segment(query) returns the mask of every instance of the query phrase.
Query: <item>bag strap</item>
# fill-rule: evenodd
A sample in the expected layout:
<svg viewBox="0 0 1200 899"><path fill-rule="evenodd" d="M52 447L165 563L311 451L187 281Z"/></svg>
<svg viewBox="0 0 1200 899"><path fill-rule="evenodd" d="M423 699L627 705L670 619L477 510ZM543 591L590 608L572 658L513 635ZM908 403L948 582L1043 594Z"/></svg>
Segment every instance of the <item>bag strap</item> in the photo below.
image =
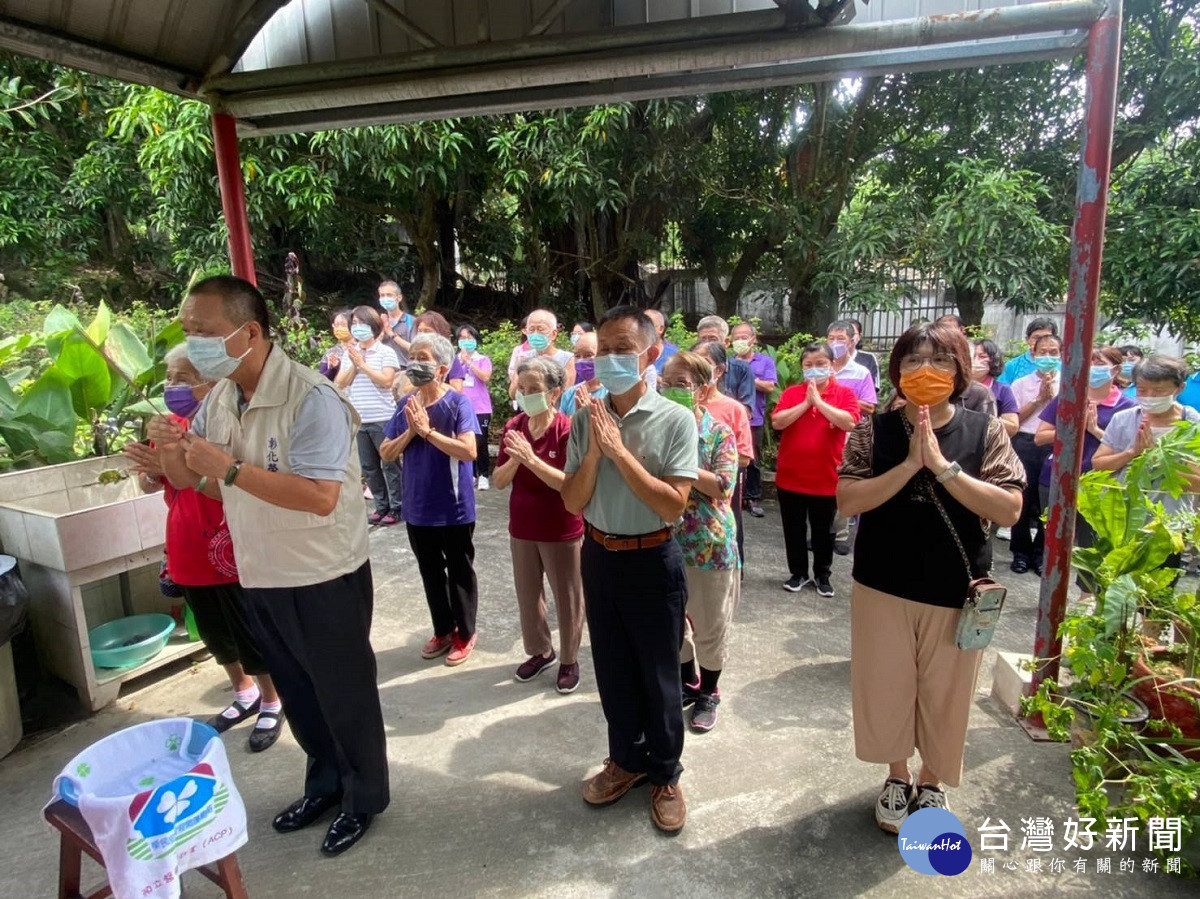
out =
<svg viewBox="0 0 1200 899"><path fill-rule="evenodd" d="M973 580L974 576L967 553L957 530L949 516L947 511L937 495L936 489L930 479L931 475L920 477L928 472L925 468L918 475L930 498L952 536L966 570L968 581ZM911 441L912 435L912 425L902 411L900 416L905 432Z"/></svg>

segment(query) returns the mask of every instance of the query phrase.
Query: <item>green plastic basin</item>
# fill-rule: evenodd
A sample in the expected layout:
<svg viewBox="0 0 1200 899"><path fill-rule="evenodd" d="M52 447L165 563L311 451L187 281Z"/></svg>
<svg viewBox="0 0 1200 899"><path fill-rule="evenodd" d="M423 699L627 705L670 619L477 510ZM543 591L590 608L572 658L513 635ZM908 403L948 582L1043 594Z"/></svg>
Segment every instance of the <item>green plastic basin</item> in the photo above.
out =
<svg viewBox="0 0 1200 899"><path fill-rule="evenodd" d="M108 622L89 631L89 642L94 665L99 668L128 668L144 663L158 654L165 646L176 624L170 615L158 613L148 613L123 618Z"/></svg>

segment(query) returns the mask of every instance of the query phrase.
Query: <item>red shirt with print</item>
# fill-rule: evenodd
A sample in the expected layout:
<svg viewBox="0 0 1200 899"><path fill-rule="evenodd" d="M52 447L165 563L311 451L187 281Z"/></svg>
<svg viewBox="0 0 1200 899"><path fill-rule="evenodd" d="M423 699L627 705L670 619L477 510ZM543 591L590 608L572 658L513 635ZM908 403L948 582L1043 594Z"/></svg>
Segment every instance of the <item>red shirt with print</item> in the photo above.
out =
<svg viewBox="0 0 1200 899"><path fill-rule="evenodd" d="M167 571L171 579L180 586L191 587L211 586L236 583L238 578L231 537L225 518L223 504L193 489L177 490L164 477L164 498L168 508L166 534ZM178 416L172 416L186 431L189 421Z"/></svg>
<svg viewBox="0 0 1200 899"><path fill-rule="evenodd" d="M816 407L811 407L793 423L783 430L779 445L776 472L776 486L784 490L816 496L832 496L836 494L839 467L848 433L835 426ZM831 377L821 395L822 399L833 407L851 413L856 423L861 416L856 395L852 390L839 384ZM808 393L807 383L785 388L774 411L779 412L802 405Z"/></svg>
<svg viewBox="0 0 1200 899"><path fill-rule="evenodd" d="M569 513L564 506L560 492L548 485L524 465L519 465L511 486L509 532L513 538L542 542L566 542L581 538L584 531L582 516ZM509 459L503 438L510 431L521 433L531 445L535 456L550 466L561 470L565 467L571 424L571 418L558 411L540 438L534 439L530 432L528 415L520 413L505 424L501 437L496 467L504 465Z"/></svg>

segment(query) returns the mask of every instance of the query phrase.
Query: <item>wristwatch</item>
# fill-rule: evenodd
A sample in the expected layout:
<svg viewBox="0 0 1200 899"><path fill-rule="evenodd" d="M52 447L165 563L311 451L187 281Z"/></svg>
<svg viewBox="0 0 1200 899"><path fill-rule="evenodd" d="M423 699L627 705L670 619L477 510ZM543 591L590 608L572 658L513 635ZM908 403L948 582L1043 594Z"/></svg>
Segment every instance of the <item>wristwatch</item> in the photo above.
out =
<svg viewBox="0 0 1200 899"><path fill-rule="evenodd" d="M936 481L943 484L962 473L962 469L958 462L954 461L942 472L936 476Z"/></svg>
<svg viewBox="0 0 1200 899"><path fill-rule="evenodd" d="M243 461L237 458L230 466L224 476L223 483L226 486L232 486L240 471Z"/></svg>

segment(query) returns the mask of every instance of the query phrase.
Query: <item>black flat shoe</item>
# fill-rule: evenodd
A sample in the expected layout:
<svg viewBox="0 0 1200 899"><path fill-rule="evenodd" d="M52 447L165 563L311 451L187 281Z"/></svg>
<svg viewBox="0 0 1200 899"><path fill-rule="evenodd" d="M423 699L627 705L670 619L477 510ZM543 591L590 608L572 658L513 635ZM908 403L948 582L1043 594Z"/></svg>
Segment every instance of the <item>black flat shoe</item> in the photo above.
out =
<svg viewBox="0 0 1200 899"><path fill-rule="evenodd" d="M1028 563L1023 559L1017 558L1012 561L1010 565L1010 570L1014 573L1021 574L1026 573L1029 569Z"/></svg>
<svg viewBox="0 0 1200 899"><path fill-rule="evenodd" d="M261 703L261 696L249 706L244 706L236 700L221 713L209 719L206 723L220 734L248 719L256 715L259 711ZM230 718L224 714L231 709L235 710L238 714Z"/></svg>
<svg viewBox="0 0 1200 899"><path fill-rule="evenodd" d="M279 833L288 833L300 830L314 823L329 810L339 805L342 798L338 795L319 797L302 797L274 818L272 827Z"/></svg>
<svg viewBox="0 0 1200 899"><path fill-rule="evenodd" d="M285 714L281 711L277 713L267 712L260 712L258 721L249 738L249 749L253 752L261 752L273 745L278 739L282 731ZM271 724L271 727L258 727L259 722Z"/></svg>
<svg viewBox="0 0 1200 899"><path fill-rule="evenodd" d="M367 832L374 816L370 814L351 815L346 813L340 813L330 826L321 847L321 852L326 855L332 856L340 854L354 845Z"/></svg>

